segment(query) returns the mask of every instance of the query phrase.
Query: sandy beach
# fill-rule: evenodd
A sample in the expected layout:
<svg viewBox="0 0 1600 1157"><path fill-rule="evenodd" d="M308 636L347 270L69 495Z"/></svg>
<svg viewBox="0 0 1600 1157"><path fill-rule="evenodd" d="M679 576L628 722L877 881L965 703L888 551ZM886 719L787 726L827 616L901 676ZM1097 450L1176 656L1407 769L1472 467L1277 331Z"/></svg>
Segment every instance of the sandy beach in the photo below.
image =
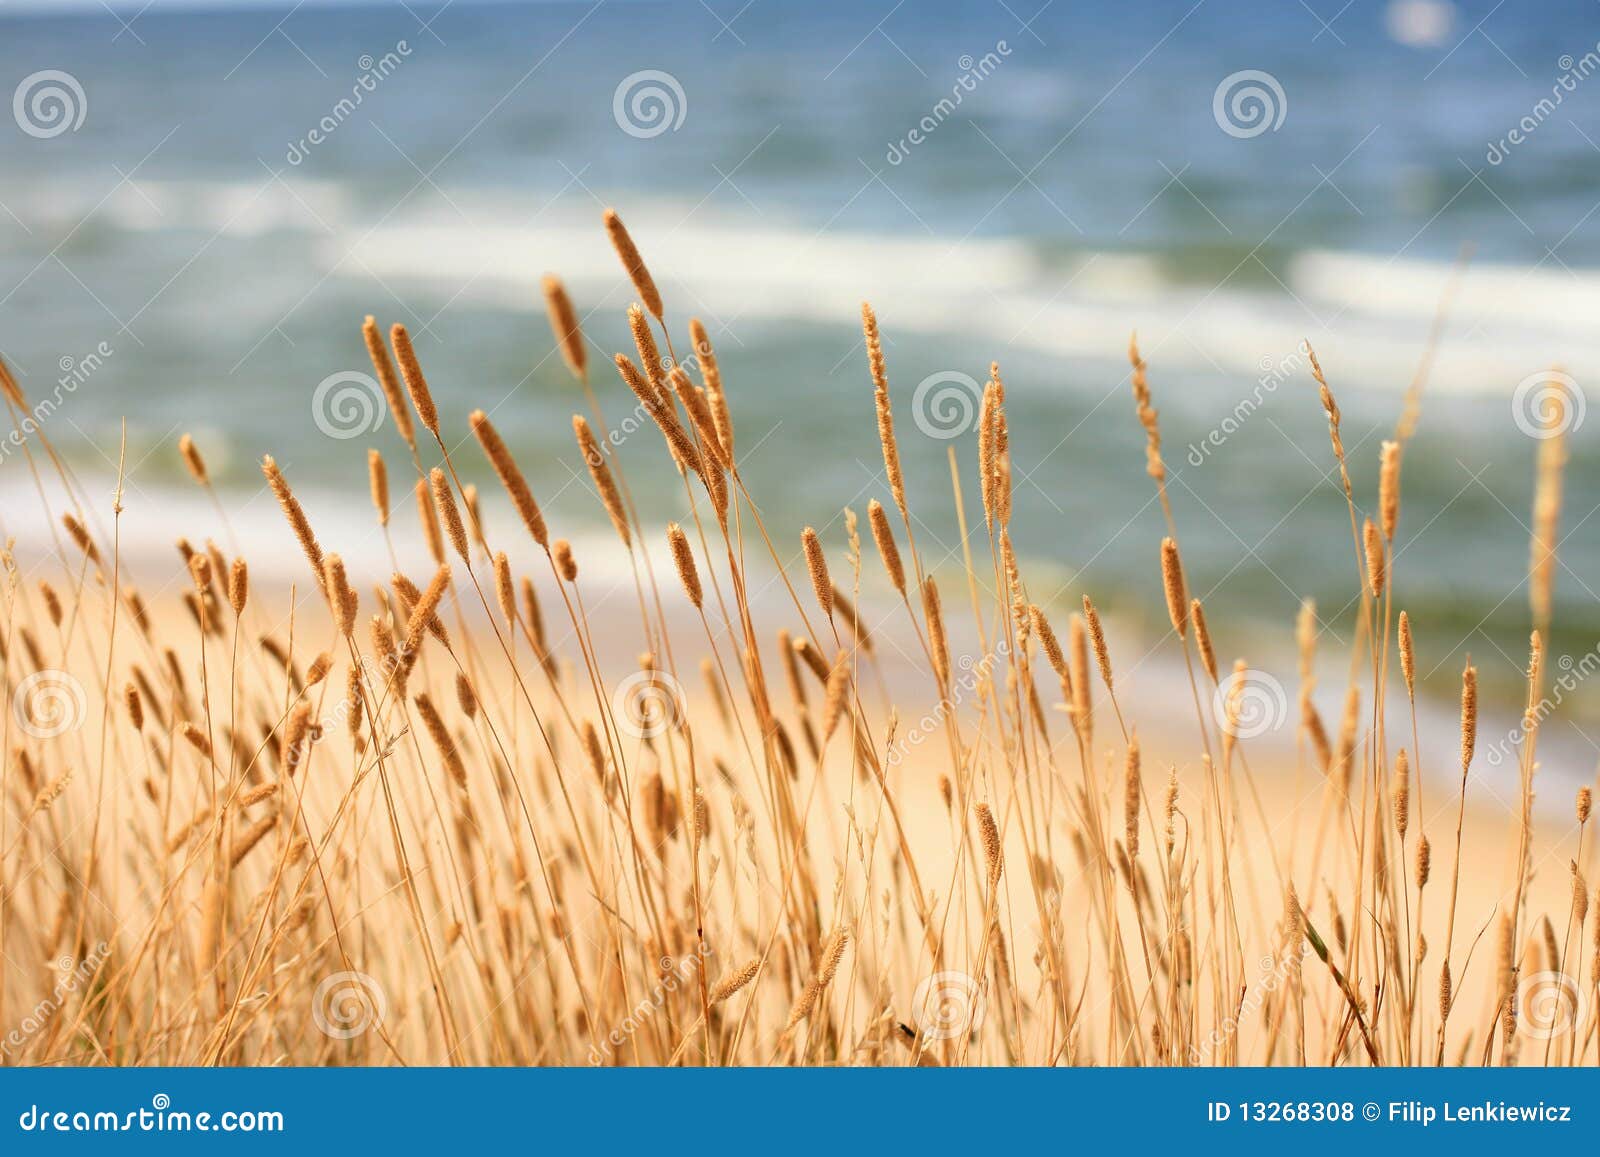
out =
<svg viewBox="0 0 1600 1157"><path fill-rule="evenodd" d="M416 708L387 695L383 752L351 746L347 650L307 569L294 602L283 580L254 583L242 618L213 594L209 638L180 600L191 581L177 554L138 559L144 628L124 599L113 637L103 569L56 579L50 558L23 560L33 582L82 582L74 617L54 627L34 593L20 586L9 646L28 628L56 666L146 688L144 729L133 732L120 694L107 706L95 677L29 709L67 711L73 726L53 737L74 772L41 816L28 801L56 789L10 764L14 871L8 942L38 944L45 958L6 969L6 1018L53 1000L53 960L76 942L112 980L200 961L208 839L251 848L231 863L229 926L214 990L152 991L153 1012L184 1029L140 1044L137 1060L177 1059L208 1040L204 1024L233 1003L245 1064L290 1059L321 1034L264 1019L279 989L320 982L319 968L359 974L351 1016L382 1014L383 1062L445 1060L430 976L478 993L456 1012L461 1054L492 1062L656 1063L689 1057L697 967L717 980L745 962L696 953L680 915L665 993L619 1028L586 1025L569 967L601 967L607 918L585 877L620 887L633 869L618 834L662 845L645 860L681 889L695 791L704 798L703 885L726 905L724 935L759 934L785 908L784 849L753 817L781 804L762 768L758 723L739 693L734 624L709 607L705 620L666 585L657 674L639 678L639 596L618 551L558 590L549 573L537 577L549 666L537 660L525 627L493 622L493 561L476 546L439 611L451 648L429 645L407 691L451 708L455 758L441 755ZM1311 948L1283 944L1284 890L1291 879L1335 966L1356 970L1351 952L1425 954L1395 985L1360 991L1369 1008L1416 1002L1420 1027L1406 1039L1374 1037L1384 1063L1432 1062L1460 779L1450 747L1429 743L1405 838L1390 848L1402 913L1393 925L1340 901L1353 883L1363 800L1344 800L1292 723L1221 752L1222 729L1204 688L1198 715L1177 654L1152 659L1117 690L1140 750L1142 863L1137 902L1123 874L1108 901L1085 833L1095 806L1121 823L1127 745L1104 685L1092 697L1094 738L1084 745L1042 660L1037 738L1019 758L979 759L1005 665L974 623L951 626L954 677L942 694L907 609L877 594L859 604L869 643L834 623L858 670L858 740L879 750L880 781L842 733L820 736L827 687L797 662L804 700L780 713L783 758L814 919L842 904L879 939L858 939L834 996L840 1018L859 1032L843 1062L954 1062L949 1045L893 1043L922 1017L967 1017L965 1060L1053 1063L1110 1055L1125 1063L1361 1062L1341 986ZM1455 1010L1447 1063L1480 1063L1501 982L1495 926L1513 891L1518 809L1475 782L1465 810L1454 951ZM1108 957L1091 929L1111 911L1133 983L1156 993L1177 965L1157 926L1162 861L1184 862L1195 913L1188 993L1196 1009L1183 1054L1153 1055L1151 1042L1120 1038ZM1569 973L1581 976L1592 947L1561 920L1571 909L1573 862L1595 878L1594 857L1564 789L1531 830L1527 941L1518 975L1561 972L1547 957L1548 919ZM990 801L1004 844L998 939L985 938L978 837L950 794L953 742L979 769L968 790ZM785 994L756 997L733 1034L753 1064L783 1060ZM1521 1060L1586 1060L1596 1041L1588 986L1570 1034L1513 1037ZM282 775L281 734L296 702L310 703L312 743L300 774ZM20 1064L66 1049L70 999L8 1058ZM584 722L613 718L622 762L598 779L584 745ZM938 969L905 888L912 874L942 915ZM365 607L395 597L380 570L350 572ZM1387 704L1391 752L1413 742L1403 694ZM93 837L100 866L83 908L72 870ZM551 1026L538 1051L518 1053L505 1043L533 1022ZM751 604L769 613L788 596L772 571ZM154 703L169 679L184 681L186 709L174 714ZM1421 836L1431 843L1431 881L1418 896L1415 859ZM786 661L772 635L761 660L775 687ZM1064 1012L1049 1004L1054 969L1077 996ZM834 628L811 636L794 613L790 632L831 652ZM97 1040L76 1059L137 1059ZM474 713L457 713L457 674L469 675ZM1059 959L1041 956L1041 919L1054 923ZM649 818L649 784L664 792L670 818ZM226 824L211 824L213 791L234 802ZM198 725L218 754L214 761L181 733ZM294 920L304 920L305 944L276 942ZM275 782L284 790L246 809L237 803ZM1123 654L1124 631L1106 624L1114 662ZM1064 1039L1059 1056L1039 1053L1041 1035ZM670 579L670 552L658 552L648 567ZM1217 851L1187 862L1184 850L1215 841ZM1036 1023L1070 1014L1071 1033ZM1283 993L1297 993L1298 1035ZM800 965L772 961L801 985Z"/></svg>

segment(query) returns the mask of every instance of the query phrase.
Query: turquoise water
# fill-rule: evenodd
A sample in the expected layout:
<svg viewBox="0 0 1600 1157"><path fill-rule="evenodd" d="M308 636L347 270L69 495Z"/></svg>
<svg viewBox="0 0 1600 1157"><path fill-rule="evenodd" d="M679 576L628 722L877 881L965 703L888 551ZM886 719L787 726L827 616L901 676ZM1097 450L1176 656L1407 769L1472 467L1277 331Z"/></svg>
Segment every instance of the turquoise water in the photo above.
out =
<svg viewBox="0 0 1600 1157"><path fill-rule="evenodd" d="M1558 362L1581 388L1600 367L1600 80L1591 79L1600 12L1578 1L1514 11L1489 4L1137 3L1098 13L1069 4L754 4L470 4L48 14L0 11L0 87L15 94L44 69L69 75L64 123L28 106L0 127L0 348L34 398L60 394L47 426L86 479L109 477L125 415L134 496L161 507L186 492L172 440L193 429L246 524L281 540L253 462L268 451L312 494L364 486L364 446L400 450L391 419L340 410L331 439L313 421L329 374L367 369L357 327L365 313L408 324L454 431L474 405L493 409L565 533L598 532L604 516L580 483L568 419L582 402L552 350L537 291L540 273L562 272L586 318L602 398L615 420L631 408L603 353L627 347L622 313L632 295L598 227L602 204L620 208L657 273L681 342L689 314L707 321L732 394L747 478L786 541L806 522L840 531L838 510L884 495L856 311L864 297L879 308L925 552L956 546L945 451L954 445L971 477L973 435L943 438L996 358L1008 383L1018 481L1015 535L1045 594L1071 603L1084 588L1129 617L1160 606L1156 548L1164 527L1143 469L1123 350L1137 328L1157 395L1190 577L1220 623L1272 623L1286 646L1299 598L1313 595L1345 638L1354 581L1348 522L1300 341L1313 343L1340 397L1362 507L1373 503L1379 442L1392 428L1456 257L1476 246L1434 365L1418 436L1406 456L1399 587L1446 687L1467 654L1508 680L1525 648L1527 529L1535 446L1515 421L1518 383ZM1596 645L1594 421L1572 431L1556 652L1578 656ZM650 433L622 451L639 479L663 478L660 440ZM21 519L19 454L0 457L8 527ZM678 516L681 491L638 485L647 514ZM1264 94L1266 123L1227 100L1240 86Z"/></svg>

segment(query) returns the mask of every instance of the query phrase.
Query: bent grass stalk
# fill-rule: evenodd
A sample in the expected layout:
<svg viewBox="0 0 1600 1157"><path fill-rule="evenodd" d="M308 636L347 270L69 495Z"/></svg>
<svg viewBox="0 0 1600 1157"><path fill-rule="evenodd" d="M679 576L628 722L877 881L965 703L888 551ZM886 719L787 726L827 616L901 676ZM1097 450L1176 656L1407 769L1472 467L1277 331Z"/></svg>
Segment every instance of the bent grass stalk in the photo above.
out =
<svg viewBox="0 0 1600 1157"><path fill-rule="evenodd" d="M193 527L180 571L143 590L124 571L120 489L107 531L48 439L22 443L51 533L7 552L0 662L9 698L33 675L65 671L85 690L100 734L35 735L6 712L0 831L0 1024L36 1003L49 961L109 944L102 972L16 1055L24 1063L940 1064L1417 1062L1432 1030L1439 1064L1449 1052L1578 1063L1595 1028L1537 1050L1503 1040L1526 950L1562 973L1599 922L1585 806L1552 901L1532 810L1535 725L1521 744L1520 812L1503 846L1514 867L1500 917L1464 879L1479 693L1476 667L1463 673L1461 781L1449 902L1424 905L1433 856L1418 740L1418 658L1396 568L1401 479L1420 389L1408 393L1402 433L1381 448L1372 520L1359 519L1339 410L1313 356L1356 553L1361 590L1345 716L1332 744L1314 704L1315 611L1302 614L1300 744L1327 778L1305 856L1297 805L1259 786L1238 736L1244 660L1224 676L1207 604L1186 573L1147 364L1130 343L1134 407L1162 514L1159 597L1184 655L1200 742L1110 654L1126 633L1083 593L1030 584L1029 525L1012 503L1011 395L991 363L973 457L991 558L981 574L967 539L956 444L948 452L963 547L934 568L919 552L877 313L863 306L864 370L884 471L866 517L883 574L865 582L856 514L808 528L780 553L733 450L741 383L691 318L689 362L675 356L665 302L633 235L609 211L603 223L638 302L617 372L663 441L622 450L605 425L578 310L555 277L542 283L554 346L589 403L573 421L583 513L567 501L545 508L485 410L458 426L453 392L427 379L408 331L366 319L361 338L415 471L419 521L391 537L391 481L381 448L368 450L366 501L391 562L421 543L435 564L420 588L401 571L367 600L358 542L324 542L275 459L260 467L316 584L280 591L240 554L210 462L186 433L175 456L209 500L233 558ZM1524 711L1539 723L1564 447L1541 449L1529 574L1535 638ZM615 531L639 602L635 629L615 613L583 525ZM1410 750L1389 752L1384 716L1392 615L1412 726ZM1504 927L1501 966L1472 977L1455 944L1456 919ZM680 521L651 527L634 503L625 473L683 490ZM1257 949L1285 959L1285 984L1242 1015ZM480 496L453 455L469 433L501 487ZM1440 1007L1417 999L1429 934L1440 943ZM370 986L368 1004L316 1003L337 977ZM1096 741L1094 667L1119 726ZM949 1017L962 991L987 1003L989 1022ZM506 505L527 537L495 542L495 508ZM704 697L678 682L678 651L709 680ZM1246 839L1238 760L1264 838ZM27 398L4 370L6 407L20 430ZM788 697L775 703L767 678L775 638ZM348 1036L326 1019L353 1008L372 1017ZM538 586L560 598L565 619L544 623ZM677 583L657 584L651 551L670 557ZM35 556L65 578L22 581ZM620 681L611 650L645 656ZM1372 672L1372 708L1363 714L1356 674ZM941 594L964 579L972 616ZM1459 1029L1470 990L1489 1010ZM1082 609L1065 621L1052 609L1063 594ZM545 555L536 586L523 555Z"/></svg>

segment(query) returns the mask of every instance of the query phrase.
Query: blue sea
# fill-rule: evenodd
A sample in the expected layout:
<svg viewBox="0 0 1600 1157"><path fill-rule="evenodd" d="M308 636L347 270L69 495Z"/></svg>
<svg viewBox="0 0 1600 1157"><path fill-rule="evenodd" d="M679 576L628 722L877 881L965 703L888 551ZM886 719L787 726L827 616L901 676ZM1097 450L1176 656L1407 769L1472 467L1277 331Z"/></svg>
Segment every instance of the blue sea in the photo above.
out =
<svg viewBox="0 0 1600 1157"><path fill-rule="evenodd" d="M857 310L868 299L879 311L923 553L959 565L947 451L973 476L975 391L997 360L1008 389L1017 487L1014 533L1037 596L1067 607L1086 590L1126 621L1160 626L1158 547L1165 526L1144 467L1125 354L1134 331L1149 366L1190 580L1226 638L1287 649L1301 598L1317 598L1333 643L1350 639L1356 584L1348 520L1303 342L1313 347L1341 404L1358 505L1373 508L1379 447L1426 362L1421 421L1406 454L1397 593L1416 621L1425 672L1446 697L1467 654L1508 686L1526 650L1530 499L1547 370L1566 374L1568 466L1554 652L1577 659L1600 639L1597 417L1583 421L1584 387L1600 380L1600 11L1590 0L1507 6L1481 0L1164 0L1093 6L1056 0L457 3L0 7L0 201L0 349L32 398L59 398L44 424L90 493L109 496L126 418L129 517L206 515L172 447L192 430L235 511L235 526L292 559L255 464L274 453L334 541L349 488L363 489L367 445L404 462L393 424L361 389L367 366L358 328L365 314L410 326L454 440L482 405L512 440L560 533L603 541L605 517L584 483L568 420L584 403L551 345L538 279L559 272L584 316L601 404L619 421L633 406L605 355L628 347L623 313L633 294L599 227L602 207L617 206L656 273L680 349L690 315L707 324L731 395L745 476L780 541L813 523L843 546L841 510L885 497ZM26 459L12 447L0 459L4 532L34 533ZM660 440L646 430L621 450L635 479L666 479ZM681 487L635 484L648 517L679 516Z"/></svg>

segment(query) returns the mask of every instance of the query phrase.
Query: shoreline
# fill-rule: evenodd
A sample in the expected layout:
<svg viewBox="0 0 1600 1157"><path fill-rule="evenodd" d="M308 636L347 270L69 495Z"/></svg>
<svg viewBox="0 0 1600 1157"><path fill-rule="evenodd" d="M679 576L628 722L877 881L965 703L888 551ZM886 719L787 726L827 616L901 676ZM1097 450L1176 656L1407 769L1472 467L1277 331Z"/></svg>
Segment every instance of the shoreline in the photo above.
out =
<svg viewBox="0 0 1600 1157"><path fill-rule="evenodd" d="M123 577L162 593L189 581L175 545L182 538L201 548L209 539L250 562L253 585L282 599L293 588L302 605L310 605L310 574L283 517L264 485L240 510L223 491L224 520L208 496L192 485L163 489L154 503L126 493L120 522ZM343 556L353 583L364 590L388 582L396 564L416 582L433 572L409 490L393 495L390 528L381 527L365 501L351 514L347 497L313 491L303 499L320 537ZM1104 614L1115 654L1118 682L1127 684L1130 697L1171 701L1192 724L1192 696L1166 624L1113 611ZM633 564L608 525L586 524L571 540L592 612L621 605L627 612L614 631L597 630L595 643L614 665L628 665L638 657L626 640L637 627ZM1469 798L1487 805L1514 793L1522 703L1514 686L1483 698L1474 773L1469 779ZM1252 623L1259 649L1251 658L1250 678L1268 684L1276 724L1256 739L1278 765L1292 760L1298 727L1291 623ZM1575 663L1564 655L1551 672L1546 697L1555 702L1540 739L1544 774L1564 793L1596 781L1597 761L1585 737L1563 735L1561 707L1582 684L1591 656ZM76 574L28 546L58 536L58 525L39 512L36 491L24 496L19 490L10 493L2 532L15 538L25 571L70 584ZM1424 753L1450 753L1458 743L1458 684L1442 677L1419 682L1418 727ZM511 546L511 561L545 589L550 577L537 549L491 489L483 518L490 541ZM864 560L862 612L876 628L904 632L904 610L870 557ZM782 614L793 607L765 551L746 559L759 579L752 587L752 605ZM1319 663L1317 706L1330 727L1340 714L1345 673L1326 661ZM955 609L951 622L953 650L968 665L983 661L984 653L968 617ZM927 686L915 663L902 661L887 666L888 687L917 693ZM676 585L671 557L664 540L649 544L649 565L664 591ZM1413 746L1403 693L1389 701L1391 717L1403 726L1390 734L1393 747ZM1446 760L1423 760L1430 783L1453 790L1459 779ZM803 562L797 548L789 561L789 584L807 600ZM1545 793L1536 802L1548 819L1570 809ZM920 653L902 639L886 655L899 661ZM476 569L486 589L492 563L475 548ZM1043 608L1054 619L1075 610L1070 598ZM462 605L470 621L484 616L474 596ZM686 614L679 625L704 642L698 623ZM59 487L50 497L56 514L69 507ZM114 489L102 479L82 488L91 494ZM102 510L102 540L110 542L111 517ZM955 570L941 578L954 582L962 576Z"/></svg>

